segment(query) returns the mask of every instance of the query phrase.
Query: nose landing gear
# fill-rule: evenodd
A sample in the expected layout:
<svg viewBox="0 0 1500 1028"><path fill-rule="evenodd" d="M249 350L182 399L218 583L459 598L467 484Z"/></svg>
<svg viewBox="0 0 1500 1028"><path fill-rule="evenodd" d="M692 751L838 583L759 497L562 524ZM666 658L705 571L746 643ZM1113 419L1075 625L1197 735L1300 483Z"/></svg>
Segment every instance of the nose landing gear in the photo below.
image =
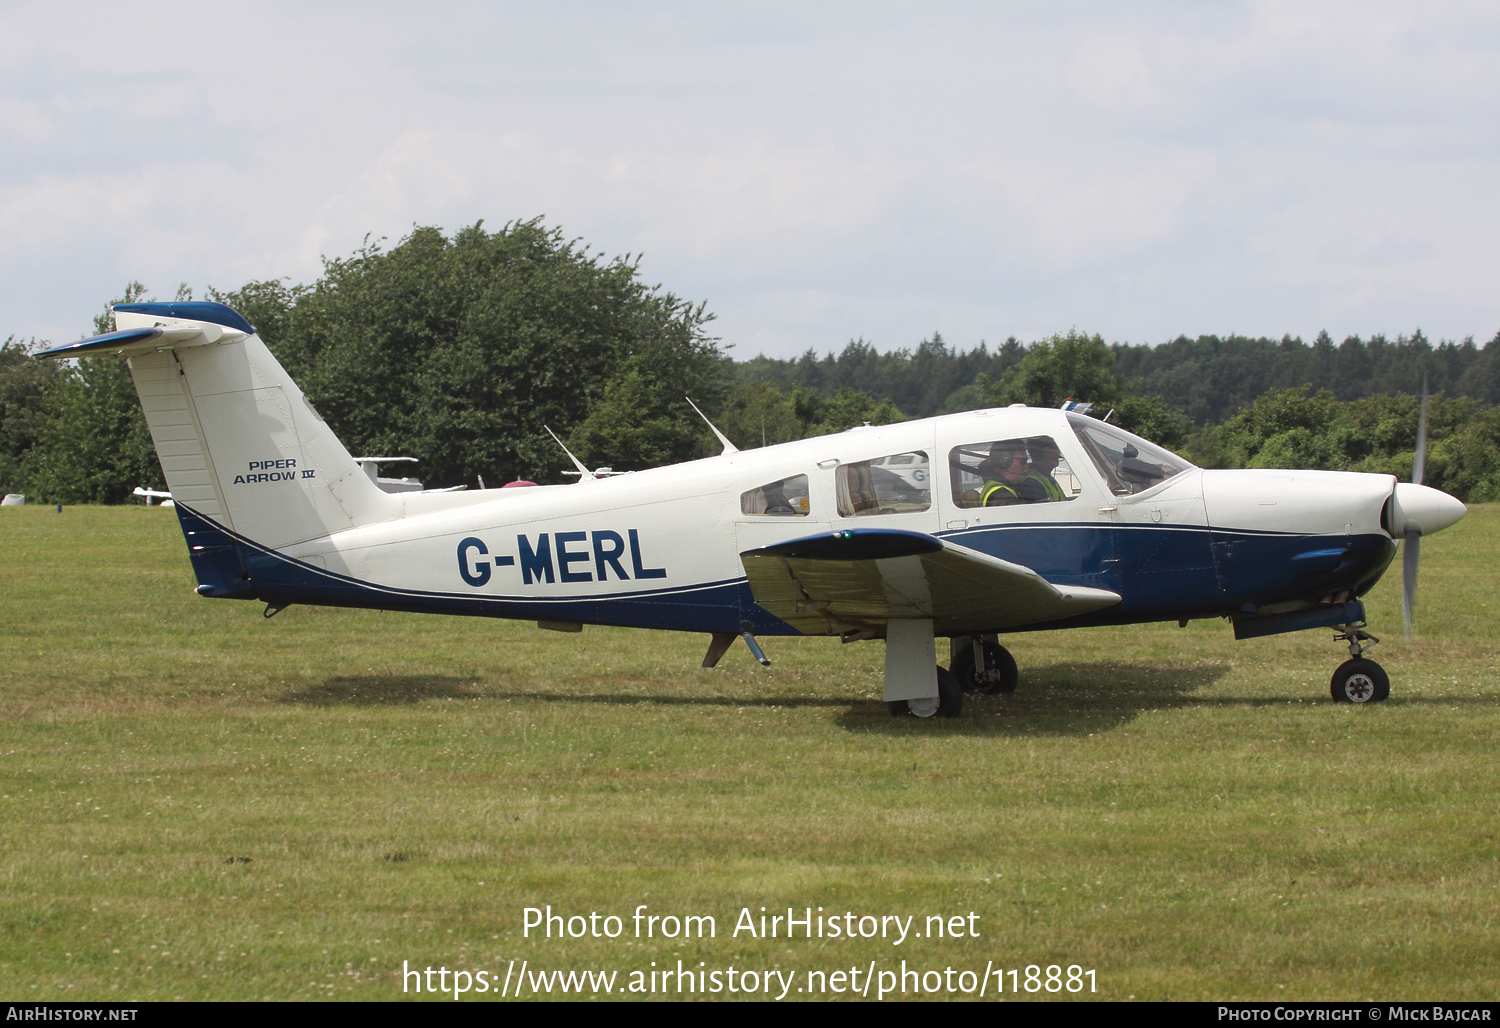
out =
<svg viewBox="0 0 1500 1028"><path fill-rule="evenodd" d="M1381 666L1362 655L1380 641L1367 632L1362 624L1346 624L1335 631L1335 642L1348 642L1351 659L1340 665L1333 674L1331 681L1331 692L1334 702L1363 704L1386 701L1389 696L1389 678Z"/></svg>

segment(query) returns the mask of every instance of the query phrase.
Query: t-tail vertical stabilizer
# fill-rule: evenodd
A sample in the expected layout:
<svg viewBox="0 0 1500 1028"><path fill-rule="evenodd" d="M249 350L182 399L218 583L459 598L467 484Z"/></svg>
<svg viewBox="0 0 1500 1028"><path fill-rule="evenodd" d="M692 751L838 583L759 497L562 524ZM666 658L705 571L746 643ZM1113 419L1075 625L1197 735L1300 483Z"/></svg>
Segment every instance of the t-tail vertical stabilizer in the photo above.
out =
<svg viewBox="0 0 1500 1028"><path fill-rule="evenodd" d="M222 303L124 303L113 307L116 327L113 333L46 351L38 356L67 357L110 353L126 355L157 453L184 528L203 595L252 599L256 594L238 550L244 543L275 549L402 516L401 503L370 480L243 317Z"/></svg>

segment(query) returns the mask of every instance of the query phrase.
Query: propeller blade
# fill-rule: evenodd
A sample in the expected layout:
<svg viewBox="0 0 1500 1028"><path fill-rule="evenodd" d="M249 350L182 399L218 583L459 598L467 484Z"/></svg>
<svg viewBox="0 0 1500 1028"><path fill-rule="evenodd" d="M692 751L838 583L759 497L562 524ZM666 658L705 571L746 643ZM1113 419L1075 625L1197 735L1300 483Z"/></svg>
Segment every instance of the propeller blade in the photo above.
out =
<svg viewBox="0 0 1500 1028"><path fill-rule="evenodd" d="M1428 412L1428 381L1427 376L1424 372L1423 384L1420 407L1419 422L1416 443L1412 482L1416 484L1423 484L1427 438Z"/></svg>
<svg viewBox="0 0 1500 1028"><path fill-rule="evenodd" d="M1403 619L1405 636L1408 642L1412 637L1414 600L1417 582L1417 573L1421 533L1415 529L1405 532L1403 553L1402 602Z"/></svg>
<svg viewBox="0 0 1500 1028"><path fill-rule="evenodd" d="M1421 532L1411 528L1404 533L1402 592L1402 607L1404 632L1407 642L1412 638L1414 616L1413 612L1417 578ZM1424 479L1428 423L1428 377L1424 371L1418 428L1415 449L1412 482L1420 486Z"/></svg>

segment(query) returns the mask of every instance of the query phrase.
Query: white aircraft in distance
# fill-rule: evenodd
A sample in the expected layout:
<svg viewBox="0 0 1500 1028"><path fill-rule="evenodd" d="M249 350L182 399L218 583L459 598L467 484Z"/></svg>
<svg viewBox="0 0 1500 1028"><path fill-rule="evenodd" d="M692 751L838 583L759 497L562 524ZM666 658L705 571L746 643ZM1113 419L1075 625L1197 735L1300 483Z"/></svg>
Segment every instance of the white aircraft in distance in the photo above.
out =
<svg viewBox="0 0 1500 1028"><path fill-rule="evenodd" d="M156 498L162 500L160 507L171 508L175 506L170 491L161 491L138 486L133 490L132 495L145 498L146 506L152 506L152 499Z"/></svg>
<svg viewBox="0 0 1500 1028"><path fill-rule="evenodd" d="M360 467L240 314L217 303L116 304L116 332L48 350L38 356L126 355L204 596L264 601L266 617L296 603L526 619L561 632L592 624L702 632L712 637L703 665L712 668L737 637L766 665L757 636L814 635L885 640L884 698L896 714L958 716L964 687L995 693L1015 689L1018 669L997 635L1016 631L1228 617L1238 639L1329 626L1352 655L1331 679L1336 701L1384 701L1390 681L1364 653L1373 644L1361 602L1405 540L1405 613L1409 631L1419 538L1456 523L1467 511L1457 499L1419 484L1425 440L1425 403L1414 484L1375 474L1268 470L1206 471L1131 433L1077 412L1019 407L968 412L740 451L725 436L720 456L609 477L576 465L580 481L558 486L386 493ZM934 665L934 638L951 639L951 669Z"/></svg>

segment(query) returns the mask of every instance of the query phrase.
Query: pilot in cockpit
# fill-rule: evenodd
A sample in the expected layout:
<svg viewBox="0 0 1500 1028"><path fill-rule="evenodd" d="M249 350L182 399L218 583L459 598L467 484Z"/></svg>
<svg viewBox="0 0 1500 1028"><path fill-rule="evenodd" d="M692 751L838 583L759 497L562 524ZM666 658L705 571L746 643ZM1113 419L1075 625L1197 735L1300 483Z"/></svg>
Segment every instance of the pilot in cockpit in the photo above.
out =
<svg viewBox="0 0 1500 1028"><path fill-rule="evenodd" d="M1055 479L1054 473L1061 460L1061 453L1053 439L1048 436L1030 438L1026 441L1031 463L1026 475L1025 482L1042 490L1044 502L1058 502L1068 499Z"/></svg>
<svg viewBox="0 0 1500 1028"><path fill-rule="evenodd" d="M1028 483L1027 451L1024 440L1017 439L992 443L988 457L977 466L976 470L985 480L980 493L979 502L981 506L1004 506L1035 501L1041 497L1034 495L1036 488Z"/></svg>

